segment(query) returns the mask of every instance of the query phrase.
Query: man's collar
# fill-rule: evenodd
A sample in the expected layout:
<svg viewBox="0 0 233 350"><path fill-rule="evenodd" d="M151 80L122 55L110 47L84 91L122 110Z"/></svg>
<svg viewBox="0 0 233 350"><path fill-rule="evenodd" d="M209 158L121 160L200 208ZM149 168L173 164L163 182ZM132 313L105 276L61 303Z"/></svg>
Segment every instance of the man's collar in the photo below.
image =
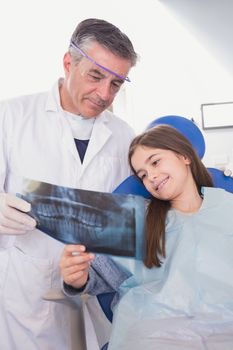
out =
<svg viewBox="0 0 233 350"><path fill-rule="evenodd" d="M60 97L59 88L63 80L63 78L59 78L59 79L53 86L48 95L48 96L46 104L46 111L52 111L57 112L62 109L60 102Z"/></svg>

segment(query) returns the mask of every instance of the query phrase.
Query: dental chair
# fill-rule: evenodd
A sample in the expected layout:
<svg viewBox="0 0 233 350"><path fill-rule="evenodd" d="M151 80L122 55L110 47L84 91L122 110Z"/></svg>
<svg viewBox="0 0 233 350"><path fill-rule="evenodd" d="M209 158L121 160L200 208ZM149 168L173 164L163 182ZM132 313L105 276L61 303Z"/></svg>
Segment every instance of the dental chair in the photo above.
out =
<svg viewBox="0 0 233 350"><path fill-rule="evenodd" d="M169 115L158 118L154 120L148 125L146 129L150 129L157 125L164 124L169 125L175 128L185 136L191 143L195 149L200 158L202 159L205 153L205 141L202 133L196 124L190 119L185 118L181 116ZM113 192L114 193L139 195L147 199L151 199L151 196L142 183L135 175L131 175L120 184ZM233 178L224 175L223 171L215 168L208 168L209 171L213 179L214 185L215 187L219 187L233 193ZM111 308L111 303L116 292L111 293L104 293L97 296L100 305L108 320L112 323L113 314ZM108 345L109 344L105 344L100 350L106 350Z"/></svg>
<svg viewBox="0 0 233 350"><path fill-rule="evenodd" d="M226 176L222 170L215 168L209 167L208 170L210 173L212 177L214 185L214 187L222 188L229 192L233 193L233 177L229 176Z"/></svg>
<svg viewBox="0 0 233 350"><path fill-rule="evenodd" d="M205 151L205 143L203 135L200 130L195 123L191 120L181 116L171 115L167 115L169 116L164 116L156 119L151 122L147 127L146 129L148 129L152 128L157 125L163 124L171 126L175 128L189 140L193 146L200 158L202 159L204 155Z"/></svg>

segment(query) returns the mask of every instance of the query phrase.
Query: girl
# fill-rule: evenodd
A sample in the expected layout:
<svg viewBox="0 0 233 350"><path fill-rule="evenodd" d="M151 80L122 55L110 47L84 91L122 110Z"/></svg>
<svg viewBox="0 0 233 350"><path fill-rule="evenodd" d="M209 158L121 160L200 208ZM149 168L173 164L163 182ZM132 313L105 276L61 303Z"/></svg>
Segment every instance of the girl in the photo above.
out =
<svg viewBox="0 0 233 350"><path fill-rule="evenodd" d="M132 170L141 180L153 197L148 206L146 220L146 251L144 263L127 259L113 258L133 274L122 283L119 290L121 298L115 310L112 334L109 346L109 350L128 349L164 350L177 349L219 349L224 350L233 348L233 281L232 277L233 265L233 195L221 189L213 188L211 177L187 139L171 126L160 125L136 137L131 144L129 152L129 160Z"/></svg>

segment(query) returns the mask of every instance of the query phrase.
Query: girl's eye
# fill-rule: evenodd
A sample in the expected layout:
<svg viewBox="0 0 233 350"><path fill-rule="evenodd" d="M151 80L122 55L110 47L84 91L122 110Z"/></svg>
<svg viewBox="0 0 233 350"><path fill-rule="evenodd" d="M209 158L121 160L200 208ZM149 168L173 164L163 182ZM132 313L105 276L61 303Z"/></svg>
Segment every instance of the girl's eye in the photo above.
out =
<svg viewBox="0 0 233 350"><path fill-rule="evenodd" d="M157 159L153 161L152 160L152 165L155 165L156 166L159 162L161 160Z"/></svg>

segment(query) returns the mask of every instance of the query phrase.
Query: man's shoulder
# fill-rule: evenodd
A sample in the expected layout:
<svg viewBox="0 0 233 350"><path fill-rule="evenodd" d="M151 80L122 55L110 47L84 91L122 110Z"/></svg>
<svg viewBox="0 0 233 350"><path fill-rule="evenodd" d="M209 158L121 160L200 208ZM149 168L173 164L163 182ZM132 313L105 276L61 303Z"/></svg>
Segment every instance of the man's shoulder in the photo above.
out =
<svg viewBox="0 0 233 350"><path fill-rule="evenodd" d="M109 128L113 130L113 131L117 133L128 134L131 136L129 137L134 137L135 135L135 133L132 127L124 120L110 111L108 110L106 110L103 115L103 116L107 121Z"/></svg>
<svg viewBox="0 0 233 350"><path fill-rule="evenodd" d="M5 117L9 118L10 115L13 120L16 116L18 121L20 119L20 115L25 117L26 116L31 115L32 110L33 112L38 111L41 109L45 109L46 104L48 97L48 92L41 92L32 94L25 95L22 95L17 97L9 98L11 99L6 99L0 102L0 112L1 116L5 116Z"/></svg>
<svg viewBox="0 0 233 350"><path fill-rule="evenodd" d="M48 96L48 92L37 92L39 93L27 94L26 94L10 98L6 99L1 101L1 105L5 105L10 106L27 104L31 101L47 97Z"/></svg>

